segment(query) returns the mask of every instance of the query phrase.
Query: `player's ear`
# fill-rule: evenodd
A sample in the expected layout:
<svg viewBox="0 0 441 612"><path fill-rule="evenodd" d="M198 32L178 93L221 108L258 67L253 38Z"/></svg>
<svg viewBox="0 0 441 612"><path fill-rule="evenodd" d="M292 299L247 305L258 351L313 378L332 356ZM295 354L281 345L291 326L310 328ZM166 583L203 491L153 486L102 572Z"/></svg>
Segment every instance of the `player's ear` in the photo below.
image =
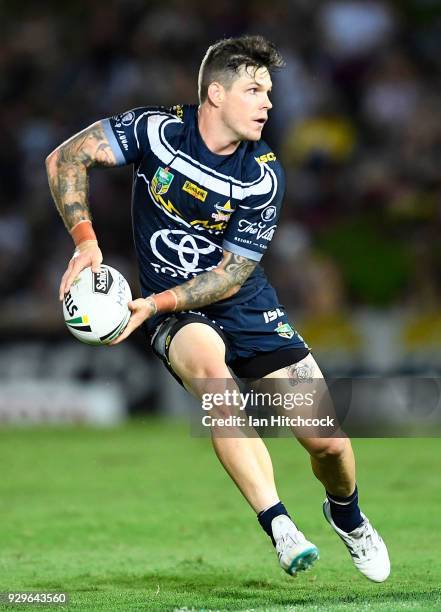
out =
<svg viewBox="0 0 441 612"><path fill-rule="evenodd" d="M209 85L208 90L208 98L213 105L217 107L221 105L224 99L225 93L225 89L219 82L215 81Z"/></svg>

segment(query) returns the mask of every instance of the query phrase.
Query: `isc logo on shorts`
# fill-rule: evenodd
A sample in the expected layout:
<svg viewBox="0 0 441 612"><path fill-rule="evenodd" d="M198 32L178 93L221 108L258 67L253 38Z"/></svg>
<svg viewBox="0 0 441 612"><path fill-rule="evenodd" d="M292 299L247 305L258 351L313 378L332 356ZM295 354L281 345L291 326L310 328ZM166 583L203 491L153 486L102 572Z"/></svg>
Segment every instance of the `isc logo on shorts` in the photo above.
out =
<svg viewBox="0 0 441 612"><path fill-rule="evenodd" d="M280 310L282 309L277 308L277 309L264 312L263 315L266 324L276 320L278 318L284 316L284 312Z"/></svg>

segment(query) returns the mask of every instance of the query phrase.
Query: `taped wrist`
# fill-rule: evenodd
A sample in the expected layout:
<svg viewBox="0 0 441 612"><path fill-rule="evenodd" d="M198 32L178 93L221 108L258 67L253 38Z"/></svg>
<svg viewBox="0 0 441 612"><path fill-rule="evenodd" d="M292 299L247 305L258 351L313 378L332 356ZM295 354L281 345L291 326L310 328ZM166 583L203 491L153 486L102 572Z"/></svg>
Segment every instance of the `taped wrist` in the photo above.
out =
<svg viewBox="0 0 441 612"><path fill-rule="evenodd" d="M160 313L163 312L174 312L177 307L177 297L173 290L167 290L156 295L151 296L151 297L156 307L156 312Z"/></svg>
<svg viewBox="0 0 441 612"><path fill-rule="evenodd" d="M86 241L92 240L97 241L97 238L92 226L92 222L89 220L81 220L69 231L74 241L76 247L82 243Z"/></svg>

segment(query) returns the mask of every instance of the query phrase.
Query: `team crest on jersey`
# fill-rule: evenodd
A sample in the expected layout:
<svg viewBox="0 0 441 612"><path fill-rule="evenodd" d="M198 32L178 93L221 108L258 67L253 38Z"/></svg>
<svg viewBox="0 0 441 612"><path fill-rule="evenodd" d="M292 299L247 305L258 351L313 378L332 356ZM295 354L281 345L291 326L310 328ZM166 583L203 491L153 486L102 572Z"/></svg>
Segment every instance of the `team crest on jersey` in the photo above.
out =
<svg viewBox="0 0 441 612"><path fill-rule="evenodd" d="M274 330L280 336L284 338L291 339L294 335L294 331L289 323L284 323L280 322Z"/></svg>
<svg viewBox="0 0 441 612"><path fill-rule="evenodd" d="M216 213L212 213L211 217L216 221L220 222L221 221L228 221L231 215L236 209L232 208L230 200L228 200L224 205L218 204L220 203L215 204Z"/></svg>
<svg viewBox="0 0 441 612"><path fill-rule="evenodd" d="M158 168L151 182L151 186L152 190L155 195L162 195L166 193L169 189L174 177L174 175L169 171L168 167L165 168L159 167Z"/></svg>

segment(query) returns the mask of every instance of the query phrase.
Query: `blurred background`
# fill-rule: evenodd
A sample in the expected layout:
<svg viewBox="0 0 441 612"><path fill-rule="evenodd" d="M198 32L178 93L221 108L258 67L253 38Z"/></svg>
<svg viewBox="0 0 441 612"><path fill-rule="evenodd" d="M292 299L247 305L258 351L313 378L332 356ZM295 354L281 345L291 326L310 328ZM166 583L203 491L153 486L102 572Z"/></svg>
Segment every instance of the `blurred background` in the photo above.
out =
<svg viewBox="0 0 441 612"><path fill-rule="evenodd" d="M180 413L185 397L151 352L141 332L117 348L90 348L71 338L64 325L56 288L72 252L72 244L49 194L44 164L45 156L62 141L94 121L142 105L197 103L197 71L205 50L216 39L248 33L262 33L278 45L288 66L274 76L273 115L263 135L284 164L288 178L282 223L262 263L294 323L311 347L324 372L330 375L436 375L441 364L441 246L441 0L284 0L237 2L110 0L103 2L25 2L0 4L0 131L3 145L0 149L0 420L115 422L126 414ZM131 230L130 198L132 171L126 168L91 171L90 205L106 263L119 269L129 280L134 294L139 296Z"/></svg>

